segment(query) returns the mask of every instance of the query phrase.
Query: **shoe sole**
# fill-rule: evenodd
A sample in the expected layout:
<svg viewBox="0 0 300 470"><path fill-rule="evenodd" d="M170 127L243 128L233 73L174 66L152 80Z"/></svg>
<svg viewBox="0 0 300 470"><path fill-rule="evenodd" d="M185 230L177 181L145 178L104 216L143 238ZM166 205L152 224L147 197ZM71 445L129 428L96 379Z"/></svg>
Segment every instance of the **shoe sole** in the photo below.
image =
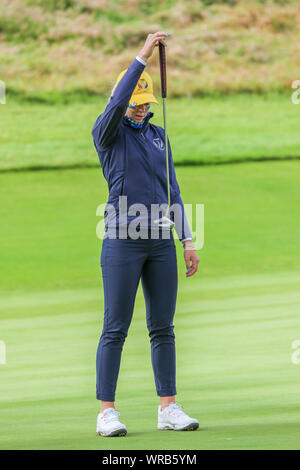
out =
<svg viewBox="0 0 300 470"><path fill-rule="evenodd" d="M127 430L122 428L122 429L115 430L110 432L111 433L106 433L99 431L100 432L96 432L96 436L97 435L105 437L109 437L126 436L127 432Z"/></svg>
<svg viewBox="0 0 300 470"><path fill-rule="evenodd" d="M170 425L158 425L157 429L158 428L160 430L166 430L185 431L192 431L198 429L199 425L199 423L191 423L183 427L177 427Z"/></svg>

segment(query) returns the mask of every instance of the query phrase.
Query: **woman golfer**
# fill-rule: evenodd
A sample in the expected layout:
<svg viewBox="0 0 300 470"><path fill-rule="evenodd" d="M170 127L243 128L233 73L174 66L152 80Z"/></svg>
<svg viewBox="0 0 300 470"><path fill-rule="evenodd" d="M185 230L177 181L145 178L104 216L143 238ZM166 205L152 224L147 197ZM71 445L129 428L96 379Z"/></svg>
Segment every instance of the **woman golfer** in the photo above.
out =
<svg viewBox="0 0 300 470"><path fill-rule="evenodd" d="M121 436L127 433L126 426L119 421L119 414L114 405L116 388L123 346L131 322L138 285L141 278L146 307L146 316L151 346L151 357L157 395L161 398L158 410L158 429L195 430L199 425L198 421L184 413L181 406L175 402L176 389L175 376L175 340L173 320L177 294L177 265L176 250L171 227L157 225L157 213L151 211L152 205L166 205L168 198L166 168L166 145L163 128L150 123L153 113L149 111L151 103L158 103L153 94L152 78L144 70L147 62L159 42L166 45L165 38L170 33L159 32L148 35L144 46L128 68L119 75L105 110L97 119L93 127L92 134L103 172L109 188L109 199L106 206L105 227L101 255L105 310L102 334L99 343L96 362L97 376L96 398L101 400L101 411L97 418L97 434L104 436ZM187 270L186 276L191 276L197 271L199 260L194 248L177 181L170 146L168 141L170 177L170 205L176 207L181 216L174 212L171 220L184 247L184 254Z"/></svg>

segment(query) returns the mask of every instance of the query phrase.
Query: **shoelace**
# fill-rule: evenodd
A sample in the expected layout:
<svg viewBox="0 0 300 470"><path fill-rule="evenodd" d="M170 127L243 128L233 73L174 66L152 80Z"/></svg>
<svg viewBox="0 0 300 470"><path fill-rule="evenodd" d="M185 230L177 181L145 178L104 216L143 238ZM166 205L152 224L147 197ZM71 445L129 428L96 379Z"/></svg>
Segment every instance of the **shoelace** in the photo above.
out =
<svg viewBox="0 0 300 470"><path fill-rule="evenodd" d="M103 418L105 422L110 422L115 420L119 418L120 413L116 410L114 409L112 409L103 414Z"/></svg>
<svg viewBox="0 0 300 470"><path fill-rule="evenodd" d="M171 403L169 406L170 410L170 414L173 414L178 416L186 413L183 412L183 406L177 403Z"/></svg>

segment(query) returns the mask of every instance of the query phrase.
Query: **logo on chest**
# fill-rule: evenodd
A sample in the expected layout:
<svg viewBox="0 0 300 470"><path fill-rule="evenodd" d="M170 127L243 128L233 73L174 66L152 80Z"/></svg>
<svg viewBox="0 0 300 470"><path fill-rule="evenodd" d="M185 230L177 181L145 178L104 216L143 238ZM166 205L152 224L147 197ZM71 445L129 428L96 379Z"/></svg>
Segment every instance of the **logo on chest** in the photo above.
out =
<svg viewBox="0 0 300 470"><path fill-rule="evenodd" d="M164 150L165 148L164 142L159 138L155 138L154 140L153 138L153 144L160 150Z"/></svg>

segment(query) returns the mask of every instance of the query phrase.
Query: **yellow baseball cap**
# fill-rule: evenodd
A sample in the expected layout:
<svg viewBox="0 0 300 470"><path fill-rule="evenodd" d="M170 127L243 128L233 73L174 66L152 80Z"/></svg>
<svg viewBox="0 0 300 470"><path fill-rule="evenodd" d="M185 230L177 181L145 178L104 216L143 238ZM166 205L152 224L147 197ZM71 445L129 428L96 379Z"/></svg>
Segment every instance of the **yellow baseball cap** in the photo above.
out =
<svg viewBox="0 0 300 470"><path fill-rule="evenodd" d="M154 103L159 104L154 96L153 91L153 82L151 76L147 72L143 71L141 75L134 91L131 97L129 102L130 106L137 106L146 103ZM128 69L126 69L120 73L114 86L112 90L111 95L113 95L115 89L121 79Z"/></svg>

